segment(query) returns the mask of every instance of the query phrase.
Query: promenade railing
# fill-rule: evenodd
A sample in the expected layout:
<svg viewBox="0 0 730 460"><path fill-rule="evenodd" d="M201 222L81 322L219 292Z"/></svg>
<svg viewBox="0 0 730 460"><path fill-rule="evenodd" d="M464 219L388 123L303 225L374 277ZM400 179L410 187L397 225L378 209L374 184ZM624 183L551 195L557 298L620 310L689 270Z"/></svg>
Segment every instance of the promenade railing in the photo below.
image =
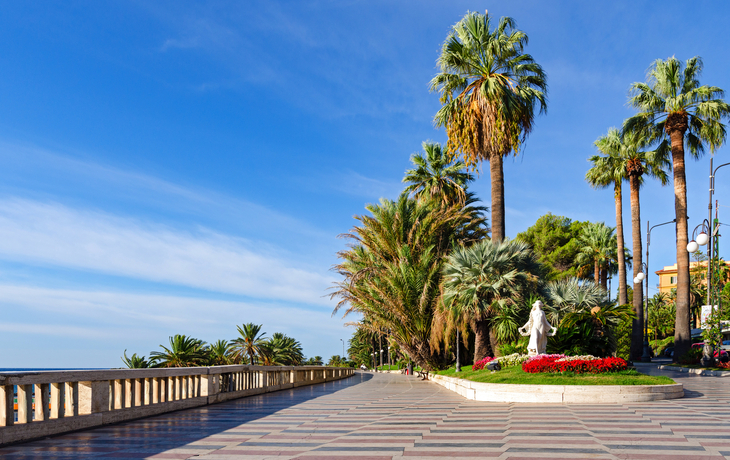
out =
<svg viewBox="0 0 730 460"><path fill-rule="evenodd" d="M354 374L354 369L316 366L297 367L232 365L210 367L60 371L0 372L0 445L144 417L199 406L217 403L242 397L341 379Z"/></svg>

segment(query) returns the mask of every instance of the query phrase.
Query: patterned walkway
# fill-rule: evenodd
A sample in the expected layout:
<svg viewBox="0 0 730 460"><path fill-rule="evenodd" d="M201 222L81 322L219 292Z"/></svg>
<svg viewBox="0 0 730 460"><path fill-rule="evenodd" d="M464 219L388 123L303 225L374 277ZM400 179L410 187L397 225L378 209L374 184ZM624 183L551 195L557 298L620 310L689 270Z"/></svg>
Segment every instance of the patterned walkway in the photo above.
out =
<svg viewBox="0 0 730 460"><path fill-rule="evenodd" d="M174 459L337 459L359 460L411 457L522 459L548 458L573 459L659 459L663 460L730 459L730 377L706 377L660 371L650 365L646 373L669 375L685 385L687 395L684 399L620 405L551 405L483 403L466 400L438 385L401 375L363 373L345 380L253 397L202 408L194 409L0 449L0 458L11 460L91 458L116 459L145 458Z"/></svg>

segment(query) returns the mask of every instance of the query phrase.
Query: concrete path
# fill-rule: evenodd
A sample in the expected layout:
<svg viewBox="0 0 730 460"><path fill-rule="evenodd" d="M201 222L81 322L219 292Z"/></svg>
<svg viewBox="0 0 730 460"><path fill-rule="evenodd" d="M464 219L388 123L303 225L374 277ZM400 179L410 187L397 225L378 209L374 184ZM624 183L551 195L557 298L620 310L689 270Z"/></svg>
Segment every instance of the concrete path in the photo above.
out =
<svg viewBox="0 0 730 460"><path fill-rule="evenodd" d="M0 449L0 458L11 460L30 459L119 459L142 458L179 459L339 459L357 460L408 457L523 459L548 458L637 459L685 460L730 458L730 378L697 376L660 371L650 364L646 373L669 375L685 385L687 396L683 399L621 405L549 405L470 402L437 385L402 375L362 373L345 380L273 393L62 436Z"/></svg>

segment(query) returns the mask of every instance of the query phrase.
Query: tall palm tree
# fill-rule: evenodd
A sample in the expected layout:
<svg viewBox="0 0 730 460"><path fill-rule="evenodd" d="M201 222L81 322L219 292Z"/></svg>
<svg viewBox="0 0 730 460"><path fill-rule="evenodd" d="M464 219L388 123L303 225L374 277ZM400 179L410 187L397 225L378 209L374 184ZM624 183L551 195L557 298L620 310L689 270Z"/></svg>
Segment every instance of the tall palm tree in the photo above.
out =
<svg viewBox="0 0 730 460"><path fill-rule="evenodd" d="M625 131L622 136L616 136L616 130L610 129L608 135L597 140L604 149L614 153L617 168L628 181L630 188L630 204L631 212L634 279L642 269L642 243L640 209L640 189L644 182L644 176L656 178L665 186L668 182L667 172L671 165L668 158L669 152L666 144L660 144L656 150L650 151L645 150L651 143L649 139L637 131ZM642 284L634 285L632 298L635 317L632 327L631 354L632 359L641 359L643 348L643 340L642 326L644 317Z"/></svg>
<svg viewBox="0 0 730 460"><path fill-rule="evenodd" d="M589 160L593 165L586 174L586 180L594 188L605 188L613 185L614 191L616 222L617 262L619 284L618 305L624 305L628 303L626 276L625 241L623 227L622 184L625 179L624 171L617 152L612 148L619 142L620 134L617 129L611 128L606 136L601 137L595 142L595 146L604 156L597 155L591 156Z"/></svg>
<svg viewBox="0 0 730 460"><path fill-rule="evenodd" d="M490 327L490 323L496 311L519 302L537 288L541 268L534 253L526 243L516 240L494 243L484 240L467 248L457 248L447 259L443 269L443 304L452 317L471 322L476 335L475 340L475 361L481 360L491 352L498 353L498 344L495 333Z"/></svg>
<svg viewBox="0 0 730 460"><path fill-rule="evenodd" d="M207 356L205 349L205 344L202 340L178 334L169 338L169 348L163 345L159 345L164 351L150 353L150 361L154 362L154 367L190 367L199 366L205 364Z"/></svg>
<svg viewBox="0 0 730 460"><path fill-rule="evenodd" d="M465 164L470 167L477 167L478 163L485 160L490 162L492 225L492 241L501 242L505 235L505 218L503 157L512 153L517 154L521 144L532 130L537 106L542 114L547 108L546 95L547 89L546 76L543 70L524 49L528 41L527 35L516 28L514 20L507 17L501 18L498 25L492 29L489 15L470 12L452 28L444 43L437 63L441 72L430 81L430 90L440 92L442 107L434 117L435 126L446 127L448 137L447 150L452 156L460 152Z"/></svg>
<svg viewBox="0 0 730 460"><path fill-rule="evenodd" d="M723 100L724 92L719 87L701 85L698 79L703 68L702 60L698 56L687 60L684 66L674 56L666 60L657 59L649 69L646 82L632 83L629 104L640 112L624 122L623 130L637 132L645 138L671 147L675 198L677 274L677 291L675 341L675 359L688 351L691 345L691 332L689 323L690 291L689 255L685 248L688 242L686 181L685 172L685 145L694 158L699 158L704 152L706 145L712 153L726 141L726 128L720 121L730 115L730 106Z"/></svg>
<svg viewBox="0 0 730 460"><path fill-rule="evenodd" d="M261 332L262 326L252 323L248 323L236 327L240 336L233 340L233 348L236 358L239 362L243 362L244 357L248 356L250 365L255 364L256 358L262 356L262 350L265 340L265 332Z"/></svg>
<svg viewBox="0 0 730 460"><path fill-rule="evenodd" d="M474 180L474 176L466 171L464 163L460 161L453 161L442 149L439 143L425 142L422 144L425 155L416 154L412 156L411 160L415 168L407 171L402 181L409 184L404 190L419 198L425 197L439 201L445 204L454 203L465 200L466 196L465 189L467 184Z"/></svg>

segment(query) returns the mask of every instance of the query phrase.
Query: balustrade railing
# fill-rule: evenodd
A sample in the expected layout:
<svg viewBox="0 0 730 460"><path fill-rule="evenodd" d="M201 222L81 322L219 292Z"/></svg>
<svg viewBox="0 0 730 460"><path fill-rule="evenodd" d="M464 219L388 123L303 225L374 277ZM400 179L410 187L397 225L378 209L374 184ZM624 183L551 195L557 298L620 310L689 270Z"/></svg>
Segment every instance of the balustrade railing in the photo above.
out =
<svg viewBox="0 0 730 460"><path fill-rule="evenodd" d="M246 366L234 365L213 367L69 371L8 372L0 373L0 445L55 434L143 417L193 407L216 403L246 396L340 379L353 375L354 368L327 368L316 366L295 367L273 366Z"/></svg>

